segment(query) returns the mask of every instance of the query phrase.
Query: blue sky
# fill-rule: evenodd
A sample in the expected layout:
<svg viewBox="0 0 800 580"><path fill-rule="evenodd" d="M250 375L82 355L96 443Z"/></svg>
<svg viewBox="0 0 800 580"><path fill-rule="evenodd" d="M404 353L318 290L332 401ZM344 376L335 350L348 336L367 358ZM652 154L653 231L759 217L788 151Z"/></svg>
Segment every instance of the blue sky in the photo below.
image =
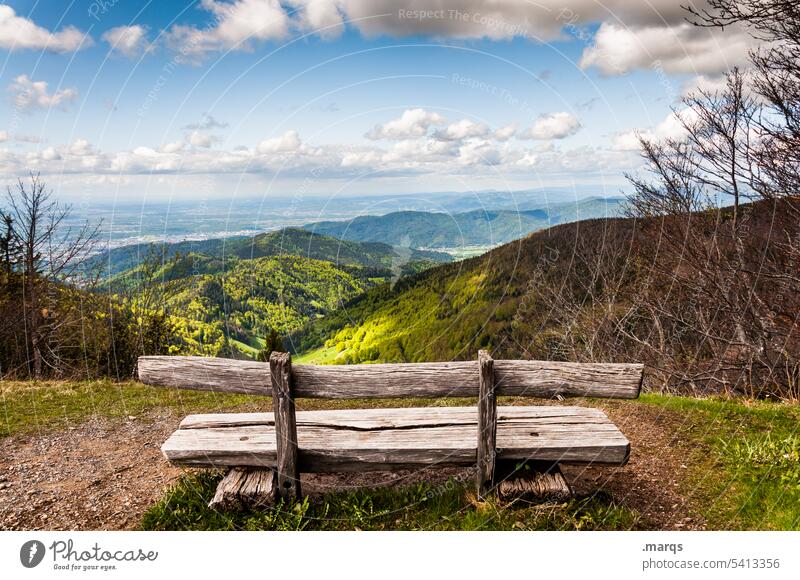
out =
<svg viewBox="0 0 800 580"><path fill-rule="evenodd" d="M7 183L30 170L40 171L63 196L82 200L192 198L201 190L212 196L280 194L367 194L596 185L597 193L615 194L625 182L623 173L639 167L635 131L653 138L674 136L681 130L670 110L691 87L715 87L730 66L744 64L752 41L736 29L722 33L692 28L676 1L636 5L620 2L506 0L490 4L475 1L303 0L204 0L200 2L11 2L0 5L0 172Z"/></svg>

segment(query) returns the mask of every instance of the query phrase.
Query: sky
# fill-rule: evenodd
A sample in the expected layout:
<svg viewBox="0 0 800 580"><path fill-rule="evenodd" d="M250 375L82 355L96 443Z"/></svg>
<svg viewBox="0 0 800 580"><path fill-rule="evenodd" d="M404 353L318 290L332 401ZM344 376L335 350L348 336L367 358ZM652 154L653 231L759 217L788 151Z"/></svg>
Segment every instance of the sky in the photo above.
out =
<svg viewBox="0 0 800 580"><path fill-rule="evenodd" d="M561 188L612 196L625 189L625 173L641 169L636 134L657 138L680 136L680 98L691 90L719 88L723 74L733 66L746 66L754 41L736 27L721 31L695 27L686 21L685 1L478 0L202 0L198 2L106 0L0 3L0 173L6 185L35 170L63 197L88 203L127 200L181 200L235 196L360 195Z"/></svg>

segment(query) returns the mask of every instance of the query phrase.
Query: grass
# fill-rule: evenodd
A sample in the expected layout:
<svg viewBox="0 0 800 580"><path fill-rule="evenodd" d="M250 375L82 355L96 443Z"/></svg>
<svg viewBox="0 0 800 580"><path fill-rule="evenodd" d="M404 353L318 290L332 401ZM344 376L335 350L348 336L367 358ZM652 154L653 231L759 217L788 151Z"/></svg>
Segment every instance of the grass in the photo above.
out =
<svg viewBox="0 0 800 580"><path fill-rule="evenodd" d="M90 418L99 416L110 418L137 416L156 410L173 410L177 413L254 409L257 402L252 396L186 391L145 386L135 382L118 383L104 380L77 382L31 382L1 381L0 387L0 437L9 435L51 431L75 426Z"/></svg>
<svg viewBox="0 0 800 580"><path fill-rule="evenodd" d="M209 509L206 505L222 475L207 472L185 475L168 494L145 514L141 528L148 530L468 530L587 530L643 528L640 516L602 495L574 500L561 504L546 504L481 502L476 503L468 487L453 479L440 486L421 484L400 489L378 489L329 494L318 500L305 499L291 504L281 503L272 508L256 511L225 512Z"/></svg>
<svg viewBox="0 0 800 580"><path fill-rule="evenodd" d="M676 412L682 419L676 435L681 452L686 454L685 462L687 473L681 491L690 498L711 529L758 530L800 530L800 407L794 405L736 399L698 399L686 397L643 395L639 402Z"/></svg>

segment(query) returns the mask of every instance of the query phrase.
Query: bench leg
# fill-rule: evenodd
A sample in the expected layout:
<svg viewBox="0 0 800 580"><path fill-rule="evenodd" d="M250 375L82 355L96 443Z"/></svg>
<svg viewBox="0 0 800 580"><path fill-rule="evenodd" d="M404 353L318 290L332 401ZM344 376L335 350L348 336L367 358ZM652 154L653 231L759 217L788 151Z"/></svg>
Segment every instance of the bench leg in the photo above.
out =
<svg viewBox="0 0 800 580"><path fill-rule="evenodd" d="M502 462L497 467L497 476L498 480L497 491L499 498L504 501L519 500L534 502L557 501L565 501L571 498L573 494L557 463L529 461L520 463Z"/></svg>
<svg viewBox="0 0 800 580"><path fill-rule="evenodd" d="M486 498L495 480L497 412L493 366L493 360L487 351L481 350L478 357L479 365L478 431L476 473L476 490L478 499L482 500Z"/></svg>
<svg viewBox="0 0 800 580"><path fill-rule="evenodd" d="M288 500L299 499L301 494L300 477L298 466L298 452L295 404L293 394L293 383L291 367L291 357L289 353L273 352L270 358L270 369L277 450L277 458L276 467L278 483L277 496Z"/></svg>
<svg viewBox="0 0 800 580"><path fill-rule="evenodd" d="M214 497L208 505L212 509L230 510L262 507L274 504L277 477L275 471L267 469L232 468L219 483Z"/></svg>

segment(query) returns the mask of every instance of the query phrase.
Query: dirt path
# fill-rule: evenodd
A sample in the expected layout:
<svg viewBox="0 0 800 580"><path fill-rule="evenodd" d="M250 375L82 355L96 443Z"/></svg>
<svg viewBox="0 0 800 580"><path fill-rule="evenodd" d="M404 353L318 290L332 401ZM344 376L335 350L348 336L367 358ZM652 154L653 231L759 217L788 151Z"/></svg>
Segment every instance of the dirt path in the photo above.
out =
<svg viewBox="0 0 800 580"><path fill-rule="evenodd" d="M600 405L631 442L631 454L629 462L624 468L602 468L570 466L563 469L574 491L579 494L591 494L600 490L609 493L618 502L641 513L645 517L647 525L656 529L679 530L705 529L705 522L688 499L681 494L681 488L686 489L687 465L687 453L682 449L686 444L678 433L684 419L677 413L653 406L631 403Z"/></svg>
<svg viewBox="0 0 800 580"><path fill-rule="evenodd" d="M104 529L135 529L145 511L181 473L180 469L170 466L161 455L159 447L179 421L179 416L166 413L114 422L106 419L94 419L68 430L39 435L15 436L0 440L0 529ZM623 468L565 467L564 472L576 492L583 495L604 491L618 502L635 509L644 515L648 525L663 529L703 529L704 521L690 515L693 510L679 492L685 473L680 454L675 451L678 418L663 410L635 404L611 404L605 410L632 442L632 454L629 464ZM335 476L328 476L317 482L326 488L336 487ZM356 483L345 477L339 483L346 487ZM387 474L376 475L381 484L387 484ZM399 483L408 483L408 478L398 478Z"/></svg>
<svg viewBox="0 0 800 580"><path fill-rule="evenodd" d="M49 529L100 530L136 529L144 511L162 495L164 488L180 475L181 470L171 466L164 460L159 450L160 446L180 420L175 416L166 415L112 421L105 419L93 419L77 427L44 435L16 436L0 440L0 529Z"/></svg>

